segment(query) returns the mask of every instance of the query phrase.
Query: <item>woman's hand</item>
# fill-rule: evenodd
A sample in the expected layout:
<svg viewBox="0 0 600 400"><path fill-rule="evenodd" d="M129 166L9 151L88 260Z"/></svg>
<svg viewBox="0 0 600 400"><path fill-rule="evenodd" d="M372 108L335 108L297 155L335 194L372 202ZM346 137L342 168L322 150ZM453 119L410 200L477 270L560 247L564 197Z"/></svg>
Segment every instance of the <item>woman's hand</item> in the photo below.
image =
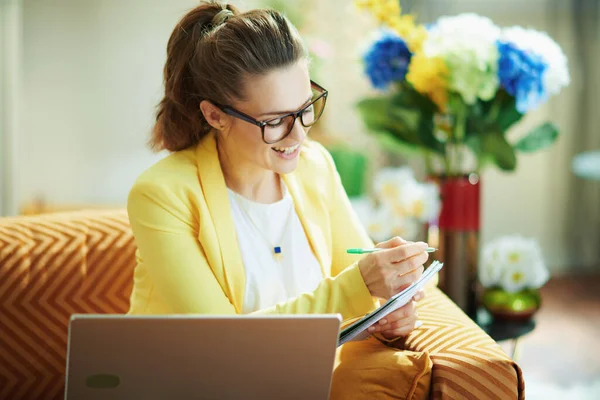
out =
<svg viewBox="0 0 600 400"><path fill-rule="evenodd" d="M423 264L428 260L429 254L425 251L428 246L425 242L408 242L398 237L396 237L375 246L384 249L370 254L359 261L358 266L364 281L372 296L387 299L403 290L416 280L420 278L424 269Z"/></svg>
<svg viewBox="0 0 600 400"><path fill-rule="evenodd" d="M369 333L381 333L381 335L387 339L393 339L409 335L413 330L419 328L422 324L422 322L418 320L418 314L416 310L416 302L422 299L425 295L423 290L419 290L413 298L413 300L404 306L392 312L367 329Z"/></svg>

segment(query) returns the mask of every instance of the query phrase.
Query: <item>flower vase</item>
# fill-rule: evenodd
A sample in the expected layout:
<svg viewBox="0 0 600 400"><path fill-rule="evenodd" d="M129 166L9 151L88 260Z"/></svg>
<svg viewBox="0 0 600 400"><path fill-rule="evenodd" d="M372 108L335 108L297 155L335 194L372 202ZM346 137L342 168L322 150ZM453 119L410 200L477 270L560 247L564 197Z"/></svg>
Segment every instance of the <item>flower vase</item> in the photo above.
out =
<svg viewBox="0 0 600 400"><path fill-rule="evenodd" d="M440 187L441 205L440 214L437 223L437 243L432 243L430 238L430 245L437 245L436 259L444 263L444 267L440 272L439 288L450 297L468 316L475 317L477 310L477 270L480 224L480 180L476 173L457 177L433 177Z"/></svg>

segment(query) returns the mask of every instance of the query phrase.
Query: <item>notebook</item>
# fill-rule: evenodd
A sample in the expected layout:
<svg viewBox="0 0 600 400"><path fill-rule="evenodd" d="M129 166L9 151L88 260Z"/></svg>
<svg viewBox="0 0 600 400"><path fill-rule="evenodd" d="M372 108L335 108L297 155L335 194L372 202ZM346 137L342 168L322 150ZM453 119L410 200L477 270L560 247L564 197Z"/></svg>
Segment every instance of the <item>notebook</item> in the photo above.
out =
<svg viewBox="0 0 600 400"><path fill-rule="evenodd" d="M356 340L361 340L371 336L367 329L374 324L387 315L409 303L416 293L438 272L442 269L443 264L438 261L434 261L425 271L420 278L403 291L393 296L385 303L380 307L354 323L342 330L338 338L338 347L349 341Z"/></svg>

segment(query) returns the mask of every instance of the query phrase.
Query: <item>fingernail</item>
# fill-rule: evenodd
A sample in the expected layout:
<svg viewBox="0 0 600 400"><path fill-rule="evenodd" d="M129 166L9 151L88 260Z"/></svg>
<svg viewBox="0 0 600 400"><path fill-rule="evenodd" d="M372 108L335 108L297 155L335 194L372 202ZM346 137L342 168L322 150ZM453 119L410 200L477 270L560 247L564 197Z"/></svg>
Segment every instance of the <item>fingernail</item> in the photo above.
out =
<svg viewBox="0 0 600 400"><path fill-rule="evenodd" d="M416 329L420 328L423 324L423 322L419 320L417 320L414 327Z"/></svg>
<svg viewBox="0 0 600 400"><path fill-rule="evenodd" d="M379 322L380 325L385 325L387 322L387 320L385 319L381 319Z"/></svg>
<svg viewBox="0 0 600 400"><path fill-rule="evenodd" d="M375 330L375 328L374 327L370 327L366 330L368 330L368 332L374 332Z"/></svg>
<svg viewBox="0 0 600 400"><path fill-rule="evenodd" d="M426 248L429 247L427 243L423 242L418 242L419 245Z"/></svg>

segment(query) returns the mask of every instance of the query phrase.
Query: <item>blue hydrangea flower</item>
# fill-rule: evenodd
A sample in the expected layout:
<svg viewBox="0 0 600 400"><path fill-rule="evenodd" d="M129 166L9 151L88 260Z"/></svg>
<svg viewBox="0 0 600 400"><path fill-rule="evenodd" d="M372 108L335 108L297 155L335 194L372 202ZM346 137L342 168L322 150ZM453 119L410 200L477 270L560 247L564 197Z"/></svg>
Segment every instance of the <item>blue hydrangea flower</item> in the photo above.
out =
<svg viewBox="0 0 600 400"><path fill-rule="evenodd" d="M411 60L412 54L409 50L405 41L396 34L390 31L382 31L380 37L375 41L364 55L365 71L373 86L379 89L386 89L389 84L393 81L400 81L404 80L406 74Z"/></svg>
<svg viewBox="0 0 600 400"><path fill-rule="evenodd" d="M497 41L497 47L500 55L498 63L498 76L501 84L506 91L508 93L516 98L516 107L519 112L523 114L536 108L547 99L548 95L547 91L544 85L544 73L547 68L547 64L537 55L523 50L513 43L506 41Z"/></svg>

